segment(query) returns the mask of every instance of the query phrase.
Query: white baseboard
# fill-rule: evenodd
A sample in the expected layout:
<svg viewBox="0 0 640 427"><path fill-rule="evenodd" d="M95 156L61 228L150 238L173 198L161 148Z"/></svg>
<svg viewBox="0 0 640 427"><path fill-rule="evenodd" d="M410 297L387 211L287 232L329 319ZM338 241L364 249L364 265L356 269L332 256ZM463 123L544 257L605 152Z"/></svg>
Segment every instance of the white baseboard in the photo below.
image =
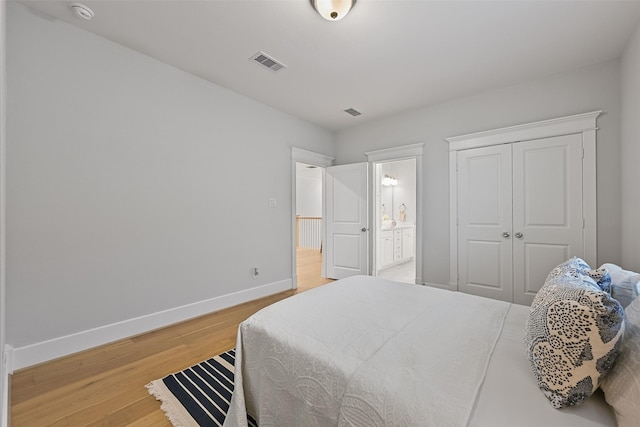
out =
<svg viewBox="0 0 640 427"><path fill-rule="evenodd" d="M423 282L422 285L426 286L433 287L445 290L454 291L456 291L455 287L450 285L446 285L433 283Z"/></svg>
<svg viewBox="0 0 640 427"><path fill-rule="evenodd" d="M292 289L292 279L286 279L246 290L190 304L92 329L14 349L13 354L13 369L17 370L95 347L156 329L246 302L264 297L280 292Z"/></svg>

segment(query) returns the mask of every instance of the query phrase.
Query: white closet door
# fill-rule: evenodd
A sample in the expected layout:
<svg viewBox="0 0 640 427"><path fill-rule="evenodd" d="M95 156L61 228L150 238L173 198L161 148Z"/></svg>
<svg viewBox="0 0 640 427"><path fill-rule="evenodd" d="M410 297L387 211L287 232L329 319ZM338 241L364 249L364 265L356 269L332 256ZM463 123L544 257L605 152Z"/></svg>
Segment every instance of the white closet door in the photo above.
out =
<svg viewBox="0 0 640 427"><path fill-rule="evenodd" d="M463 292L512 302L513 295L512 274L512 239L511 235L512 217L512 164L510 144L499 145L469 150L457 151L458 178L458 289Z"/></svg>
<svg viewBox="0 0 640 427"><path fill-rule="evenodd" d="M582 134L574 134L522 142L513 144L513 236L514 303L530 305L535 295L544 283L546 277L551 269L572 256L584 257L583 248Z"/></svg>

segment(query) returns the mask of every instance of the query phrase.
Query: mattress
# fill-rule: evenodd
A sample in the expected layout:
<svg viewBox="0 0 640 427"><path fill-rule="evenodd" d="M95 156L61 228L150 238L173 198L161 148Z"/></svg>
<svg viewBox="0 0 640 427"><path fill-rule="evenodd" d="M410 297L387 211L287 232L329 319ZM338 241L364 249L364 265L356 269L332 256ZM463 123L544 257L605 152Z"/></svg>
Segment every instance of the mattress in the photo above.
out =
<svg viewBox="0 0 640 427"><path fill-rule="evenodd" d="M357 276L338 281L279 302L260 311L240 325L237 346L235 389L225 426L246 426L246 411L255 416L260 426L458 426L470 425L475 426L590 426L615 425L615 417L601 396L594 396L578 408L554 409L538 389L524 352L522 340L528 308L490 299L365 276Z"/></svg>
<svg viewBox="0 0 640 427"><path fill-rule="evenodd" d="M480 390L469 422L470 426L512 427L567 426L616 426L615 414L606 402L600 389L580 406L554 409L539 389L530 368L523 345L524 330L530 307L521 305L511 304L499 339L493 352L482 386Z"/></svg>

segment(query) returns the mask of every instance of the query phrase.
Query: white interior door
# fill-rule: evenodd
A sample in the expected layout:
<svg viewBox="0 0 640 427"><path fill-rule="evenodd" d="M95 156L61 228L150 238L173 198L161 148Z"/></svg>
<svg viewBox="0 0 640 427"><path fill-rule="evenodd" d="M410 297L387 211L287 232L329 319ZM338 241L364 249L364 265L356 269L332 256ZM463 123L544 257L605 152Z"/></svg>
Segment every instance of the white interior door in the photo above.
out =
<svg viewBox="0 0 640 427"><path fill-rule="evenodd" d="M369 233L368 218L368 163L354 164L326 167L326 239L325 255L328 278L339 279L358 274L368 275L368 237Z"/></svg>
<svg viewBox="0 0 640 427"><path fill-rule="evenodd" d="M514 302L529 305L544 282L549 271L562 262L572 256L584 257L583 248L583 206L582 175L583 171L582 156L582 135L575 134L522 142L513 144L513 236Z"/></svg>
<svg viewBox="0 0 640 427"><path fill-rule="evenodd" d="M505 144L457 152L458 239L458 289L463 292L512 302L513 293L512 276L512 172L511 145Z"/></svg>

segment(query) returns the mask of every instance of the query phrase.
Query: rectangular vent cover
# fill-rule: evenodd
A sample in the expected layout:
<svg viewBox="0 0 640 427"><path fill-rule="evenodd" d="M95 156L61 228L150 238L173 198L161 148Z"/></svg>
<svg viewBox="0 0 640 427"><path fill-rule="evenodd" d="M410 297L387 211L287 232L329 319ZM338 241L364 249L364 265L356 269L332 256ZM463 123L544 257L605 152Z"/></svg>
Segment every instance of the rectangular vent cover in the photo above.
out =
<svg viewBox="0 0 640 427"><path fill-rule="evenodd" d="M287 67L286 66L263 52L258 52L253 55L250 59L272 71L275 72Z"/></svg>
<svg viewBox="0 0 640 427"><path fill-rule="evenodd" d="M347 113L355 117L361 115L362 113L358 111L353 108L348 108L350 109L343 110Z"/></svg>

